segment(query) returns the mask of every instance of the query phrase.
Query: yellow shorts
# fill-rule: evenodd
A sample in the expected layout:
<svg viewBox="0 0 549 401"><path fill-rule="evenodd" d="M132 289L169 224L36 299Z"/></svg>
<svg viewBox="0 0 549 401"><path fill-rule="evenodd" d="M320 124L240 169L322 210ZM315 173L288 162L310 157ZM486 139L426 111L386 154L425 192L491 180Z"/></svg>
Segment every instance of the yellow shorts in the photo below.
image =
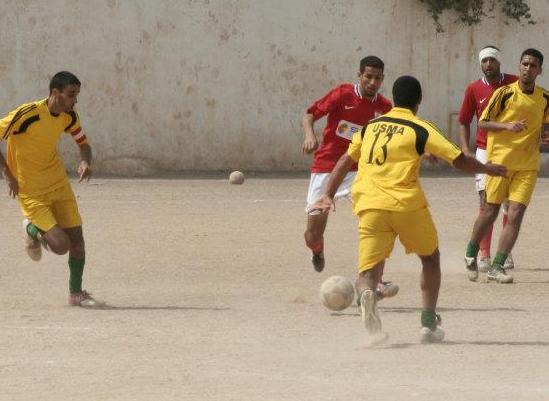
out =
<svg viewBox="0 0 549 401"><path fill-rule="evenodd" d="M81 226L82 222L74 194L69 183L64 186L44 194L28 196L20 195L18 197L21 209L24 216L41 230L47 232L57 224L62 228L69 228Z"/></svg>
<svg viewBox="0 0 549 401"><path fill-rule="evenodd" d="M535 187L538 171L534 170L522 171L517 171L509 170L507 177L495 177L489 176L486 185L486 200L488 203L499 204L503 203L507 199L527 206L529 203Z"/></svg>
<svg viewBox="0 0 549 401"><path fill-rule="evenodd" d="M389 257L394 246L395 239L397 234L407 253L415 253L421 256L431 255L438 248L438 236L428 207L418 210L401 212L372 209L363 211L359 216L359 245L358 272L364 272Z"/></svg>

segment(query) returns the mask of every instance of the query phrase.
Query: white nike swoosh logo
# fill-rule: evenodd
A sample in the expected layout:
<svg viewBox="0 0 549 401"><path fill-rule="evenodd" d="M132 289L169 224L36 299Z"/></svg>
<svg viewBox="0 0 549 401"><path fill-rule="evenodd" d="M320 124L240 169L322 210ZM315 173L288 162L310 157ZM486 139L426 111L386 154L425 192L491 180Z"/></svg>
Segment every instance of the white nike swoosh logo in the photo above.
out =
<svg viewBox="0 0 549 401"><path fill-rule="evenodd" d="M348 110L356 108L355 106L348 106L346 105L344 106L345 110Z"/></svg>
<svg viewBox="0 0 549 401"><path fill-rule="evenodd" d="M480 104L485 103L483 102L487 99L485 98L484 98L480 100Z"/></svg>

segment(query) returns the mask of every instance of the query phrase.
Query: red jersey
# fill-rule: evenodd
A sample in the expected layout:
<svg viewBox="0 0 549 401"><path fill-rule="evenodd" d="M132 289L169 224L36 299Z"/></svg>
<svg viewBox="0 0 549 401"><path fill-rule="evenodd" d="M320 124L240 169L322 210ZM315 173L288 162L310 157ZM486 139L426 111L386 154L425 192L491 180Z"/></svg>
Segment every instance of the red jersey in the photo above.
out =
<svg viewBox="0 0 549 401"><path fill-rule="evenodd" d="M307 109L307 113L312 114L315 121L328 114L327 121L323 134L322 144L315 153L311 169L311 173L330 173L339 159L347 150L354 133L358 131L372 119L388 112L392 107L391 101L377 93L372 101L362 97L359 85L347 83L335 87L322 98L316 101ZM356 165L351 169L356 170Z"/></svg>
<svg viewBox="0 0 549 401"><path fill-rule="evenodd" d="M467 86L459 115L459 122L464 125L469 125L471 122L474 115L476 115L477 122L495 90L502 86L504 86L517 81L518 77L514 75L502 73L499 81L493 84L488 83L485 77L471 83ZM476 147L482 149L486 149L487 141L487 132L477 128L476 137Z"/></svg>

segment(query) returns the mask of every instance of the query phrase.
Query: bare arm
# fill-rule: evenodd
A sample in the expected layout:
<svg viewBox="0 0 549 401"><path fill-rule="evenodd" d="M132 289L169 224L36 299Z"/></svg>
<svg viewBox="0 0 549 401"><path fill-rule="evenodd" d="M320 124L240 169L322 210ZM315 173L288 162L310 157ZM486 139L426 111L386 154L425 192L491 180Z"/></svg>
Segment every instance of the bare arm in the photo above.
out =
<svg viewBox="0 0 549 401"><path fill-rule="evenodd" d="M2 172L2 174L5 170L9 170L6 162L1 152L0 153L0 168Z"/></svg>
<svg viewBox="0 0 549 401"><path fill-rule="evenodd" d="M326 188L325 194L333 199L339 187L343 181L346 175L354 164L355 162L346 152L339 159L330 175Z"/></svg>
<svg viewBox="0 0 549 401"><path fill-rule="evenodd" d="M460 143L461 149L466 156L470 156L471 154L469 146L470 136L470 126L469 124L465 125L464 124L460 124Z"/></svg>
<svg viewBox="0 0 549 401"><path fill-rule="evenodd" d="M9 192L10 197L14 198L18 195L19 191L18 183L16 179L11 172L1 152L0 153L0 169L4 178L8 184Z"/></svg>
<svg viewBox="0 0 549 401"><path fill-rule="evenodd" d="M467 172L472 173L476 173L487 174L493 176L506 176L507 171L506 167L488 162L489 163L484 164L475 159L474 157L468 156L462 153L453 162L453 166L457 169Z"/></svg>
<svg viewBox="0 0 549 401"><path fill-rule="evenodd" d="M311 113L307 113L302 117L302 122L304 133L304 141L302 147L302 152L305 154L309 154L315 151L318 147L318 141L314 132L313 123L314 125L314 117Z"/></svg>
<svg viewBox="0 0 549 401"><path fill-rule="evenodd" d="M489 131L496 132L505 130L515 132L520 132L526 128L526 120L523 120L506 123L501 122L481 120L478 124L479 128Z"/></svg>
<svg viewBox="0 0 549 401"><path fill-rule="evenodd" d="M541 137L541 144L544 146L548 146L549 144L549 124L543 124L542 128Z"/></svg>
<svg viewBox="0 0 549 401"><path fill-rule="evenodd" d="M79 182L86 181L90 179L92 172L91 167L92 157L92 153L91 146L87 143L83 144L79 146L81 162L80 163L78 169Z"/></svg>

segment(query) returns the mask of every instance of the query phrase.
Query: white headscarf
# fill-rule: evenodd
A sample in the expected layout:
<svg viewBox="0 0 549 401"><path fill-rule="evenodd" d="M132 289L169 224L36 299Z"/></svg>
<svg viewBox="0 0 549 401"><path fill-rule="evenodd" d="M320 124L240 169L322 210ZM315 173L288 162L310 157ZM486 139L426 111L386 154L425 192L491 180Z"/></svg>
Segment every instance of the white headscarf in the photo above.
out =
<svg viewBox="0 0 549 401"><path fill-rule="evenodd" d="M500 61L500 55L501 57L500 51L492 47L486 47L479 52L479 63L482 63L483 58L491 57L497 60L498 61Z"/></svg>

